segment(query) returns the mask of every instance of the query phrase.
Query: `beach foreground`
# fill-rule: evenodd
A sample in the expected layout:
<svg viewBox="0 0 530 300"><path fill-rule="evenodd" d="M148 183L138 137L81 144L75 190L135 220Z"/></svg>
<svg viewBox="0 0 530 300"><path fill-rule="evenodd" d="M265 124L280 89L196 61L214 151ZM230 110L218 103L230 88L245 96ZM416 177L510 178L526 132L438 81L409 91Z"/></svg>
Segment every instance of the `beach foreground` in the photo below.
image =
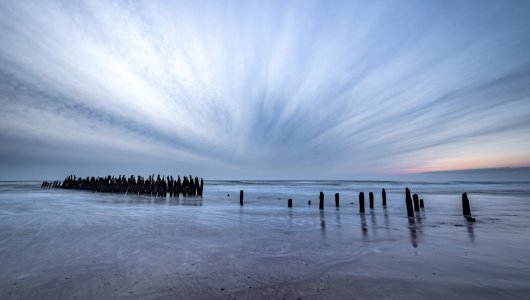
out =
<svg viewBox="0 0 530 300"><path fill-rule="evenodd" d="M474 299L527 298L530 293L530 183L447 183L315 181L241 182L207 181L203 198L161 198L62 190L41 190L39 182L1 182L0 188L0 299L106 299L110 298L173 299L344 299L361 298L444 299L459 298ZM407 217L404 195L406 185L426 201L424 208L411 224ZM375 193L375 208L360 215L357 196L360 191ZM476 224L463 219L460 194L468 191ZM324 210L318 208L318 191L324 191L326 199ZM381 187L387 190L387 209L381 207ZM245 190L245 205L239 206L239 189ZM333 195L340 192L340 207L336 209ZM287 198L293 198L293 208L287 208Z"/></svg>

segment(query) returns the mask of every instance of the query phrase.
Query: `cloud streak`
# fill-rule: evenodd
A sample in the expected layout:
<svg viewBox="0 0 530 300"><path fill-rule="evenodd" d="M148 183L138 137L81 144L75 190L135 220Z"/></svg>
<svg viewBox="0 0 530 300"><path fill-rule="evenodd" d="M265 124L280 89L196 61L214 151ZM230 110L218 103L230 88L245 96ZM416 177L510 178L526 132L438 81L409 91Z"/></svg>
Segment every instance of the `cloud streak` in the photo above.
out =
<svg viewBox="0 0 530 300"><path fill-rule="evenodd" d="M73 171L82 173L99 168L102 172L152 172L153 168L162 172L191 172L213 177L317 178L322 177L347 178L455 168L465 160L474 161L468 167L530 166L530 56L529 4L525 2L456 2L438 1L366 3L362 2L336 2L331 5L320 2L227 2L119 1L107 3L90 1L5 1L0 4L0 129L0 160L4 166L1 177L9 178L13 173L28 177L53 169L59 175Z"/></svg>

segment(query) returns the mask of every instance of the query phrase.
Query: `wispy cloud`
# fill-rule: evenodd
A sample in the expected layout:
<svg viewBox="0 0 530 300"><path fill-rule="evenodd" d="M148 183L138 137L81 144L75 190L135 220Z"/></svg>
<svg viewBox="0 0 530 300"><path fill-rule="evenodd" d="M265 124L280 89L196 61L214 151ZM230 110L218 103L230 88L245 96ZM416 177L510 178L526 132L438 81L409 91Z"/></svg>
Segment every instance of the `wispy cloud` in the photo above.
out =
<svg viewBox="0 0 530 300"><path fill-rule="evenodd" d="M515 166L530 165L530 38L530 6L526 1L408 2L295 2L137 1L98 2L94 1L3 1L0 5L0 142L0 161L9 168L2 168L2 177L7 178L15 171L44 173L51 166L61 174L73 169L84 172L96 166L110 172L149 172L156 167L165 172L191 172L213 177L354 177L449 168Z"/></svg>

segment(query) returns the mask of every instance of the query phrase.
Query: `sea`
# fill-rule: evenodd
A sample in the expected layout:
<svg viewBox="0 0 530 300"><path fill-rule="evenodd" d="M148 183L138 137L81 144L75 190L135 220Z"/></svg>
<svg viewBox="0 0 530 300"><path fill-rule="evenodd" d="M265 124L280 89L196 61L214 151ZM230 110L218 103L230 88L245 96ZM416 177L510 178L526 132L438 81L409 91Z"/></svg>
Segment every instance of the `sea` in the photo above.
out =
<svg viewBox="0 0 530 300"><path fill-rule="evenodd" d="M0 181L0 299L356 299L530 299L530 182L484 182L454 181L450 182L352 181L234 181L206 180L203 197L155 197L40 188L41 182ZM425 206L408 219L405 201L405 187L423 199ZM475 222L468 221L462 214L462 193L467 193ZM359 192L365 193L365 213L359 211ZM324 208L319 208L319 193L324 192ZM369 208L369 192L374 195L374 209ZM387 206L382 205L382 188L386 190ZM240 205L240 190L245 195ZM339 198L339 207L335 202L336 192ZM288 207L288 199L292 199L292 207Z"/></svg>

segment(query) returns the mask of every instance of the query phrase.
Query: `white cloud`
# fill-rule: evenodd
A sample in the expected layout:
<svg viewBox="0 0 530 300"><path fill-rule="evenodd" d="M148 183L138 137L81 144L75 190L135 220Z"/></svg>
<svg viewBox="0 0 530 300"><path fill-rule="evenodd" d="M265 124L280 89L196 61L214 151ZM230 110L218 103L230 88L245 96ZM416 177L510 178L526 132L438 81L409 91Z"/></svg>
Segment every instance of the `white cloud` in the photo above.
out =
<svg viewBox="0 0 530 300"><path fill-rule="evenodd" d="M75 152L89 154L83 145L90 144L90 149L112 149L117 153L141 153L148 161L159 162L169 155L177 162L194 163L222 177L227 167L245 174L274 174L274 170L289 170L289 176L347 176L388 173L439 165L440 157L455 161L482 151L481 146L497 142L499 133L514 151L489 151L487 156L513 163L515 152L519 164L529 164L527 122L521 121L530 117L530 91L527 84L530 75L528 5L517 7L464 3L457 9L444 9L444 3L419 3L403 6L398 3L336 3L332 5L319 2L211 3L203 5L186 2L28 2L5 1L0 4L0 71L1 137L17 146L8 136L30 143L44 137L55 144L66 144ZM12 152L3 147L2 160L9 160ZM477 9L482 10L480 14L468 14ZM489 167L484 160L478 167Z"/></svg>

